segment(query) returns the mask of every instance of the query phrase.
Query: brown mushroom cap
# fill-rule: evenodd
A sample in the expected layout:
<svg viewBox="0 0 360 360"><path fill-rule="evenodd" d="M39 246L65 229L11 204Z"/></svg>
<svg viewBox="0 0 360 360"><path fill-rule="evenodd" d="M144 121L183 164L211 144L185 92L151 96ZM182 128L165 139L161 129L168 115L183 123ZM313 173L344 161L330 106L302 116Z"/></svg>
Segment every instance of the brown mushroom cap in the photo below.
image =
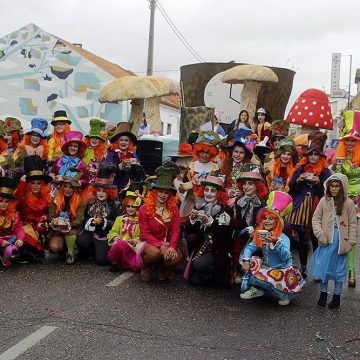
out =
<svg viewBox="0 0 360 360"><path fill-rule="evenodd" d="M258 65L238 65L223 72L221 80L223 83L234 84L242 84L248 81L255 81L263 83L278 83L278 78L276 74L270 68Z"/></svg>
<svg viewBox="0 0 360 360"><path fill-rule="evenodd" d="M179 93L179 87L175 81L162 77L145 76L141 77L137 76L125 76L120 78L119 78L112 81L102 88L100 93L99 100L101 103L136 99L142 99L165 96Z"/></svg>

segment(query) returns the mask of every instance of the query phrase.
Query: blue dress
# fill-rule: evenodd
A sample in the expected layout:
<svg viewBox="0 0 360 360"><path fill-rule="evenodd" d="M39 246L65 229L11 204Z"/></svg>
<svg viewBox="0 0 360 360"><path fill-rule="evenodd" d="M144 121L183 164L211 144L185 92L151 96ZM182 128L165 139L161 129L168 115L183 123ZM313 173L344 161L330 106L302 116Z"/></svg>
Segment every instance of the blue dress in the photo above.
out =
<svg viewBox="0 0 360 360"><path fill-rule="evenodd" d="M319 246L314 252L310 262L310 276L315 279L324 282L331 280L338 282L345 282L347 277L348 268L347 261L347 254L338 255L339 243L339 233L337 221L334 214L334 223L333 242L325 246Z"/></svg>

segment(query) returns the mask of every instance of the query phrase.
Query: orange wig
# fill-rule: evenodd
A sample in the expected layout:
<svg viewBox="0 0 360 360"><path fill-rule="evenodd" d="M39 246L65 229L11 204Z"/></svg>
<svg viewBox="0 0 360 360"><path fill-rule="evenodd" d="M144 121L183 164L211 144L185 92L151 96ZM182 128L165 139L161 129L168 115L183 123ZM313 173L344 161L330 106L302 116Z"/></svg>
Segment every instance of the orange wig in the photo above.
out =
<svg viewBox="0 0 360 360"><path fill-rule="evenodd" d="M1 136L0 137L0 153L1 153L8 148L8 144L6 140Z"/></svg>
<svg viewBox="0 0 360 360"><path fill-rule="evenodd" d="M273 212L266 210L261 213L261 218L258 225L255 230L253 240L257 247L262 248L262 241L259 239L258 234L258 230L264 230L264 227L263 220L265 216L270 216L275 218L276 220L275 226L273 230L272 229L273 235L277 238L279 238L283 230L283 226L280 220Z"/></svg>
<svg viewBox="0 0 360 360"><path fill-rule="evenodd" d="M302 159L301 160L300 165L302 165L303 166L305 171L308 172L312 172L316 175L319 176L326 167L327 169L328 163L327 157L323 156L320 157L318 162L314 165L310 165L309 163L309 159L308 155L304 155Z"/></svg>
<svg viewBox="0 0 360 360"><path fill-rule="evenodd" d="M94 154L97 160L99 161L103 160L106 156L107 150L105 141L101 141L100 139L99 145L95 148L94 149ZM86 146L90 147L90 139L89 137L85 137L85 139L83 141L88 145Z"/></svg>
<svg viewBox="0 0 360 360"><path fill-rule="evenodd" d="M54 130L52 134L52 138L54 139L55 147L61 148L65 141L63 136L60 136L56 131L54 127ZM65 127L63 135L64 135L70 132L71 130L70 124L66 123L65 122Z"/></svg>
<svg viewBox="0 0 360 360"><path fill-rule="evenodd" d="M356 143L353 150L352 149L351 159L352 163L356 166L360 166L360 141L356 141ZM346 139L341 139L337 147L335 157L343 157L345 158L347 154L346 145L345 143Z"/></svg>
<svg viewBox="0 0 360 360"><path fill-rule="evenodd" d="M204 143L197 143L199 144L194 144L193 149L194 155L193 159L196 160L200 159L199 158L199 152L206 152L210 154L212 160L214 160L216 156L217 156L219 152L216 146L209 145Z"/></svg>
<svg viewBox="0 0 360 360"><path fill-rule="evenodd" d="M156 205L157 189L150 189L145 199L146 213L151 218L155 217L156 211ZM177 200L175 195L170 192L169 197L167 201L166 208L172 215L174 212L177 207Z"/></svg>
<svg viewBox="0 0 360 360"><path fill-rule="evenodd" d="M280 157L275 160L273 170L273 177L280 177L281 164L281 160ZM290 179L297 168L297 166L292 163L294 162L290 161L286 168L287 170L286 175L287 173L287 179Z"/></svg>
<svg viewBox="0 0 360 360"><path fill-rule="evenodd" d="M268 189L266 185L263 181L259 181L255 180L254 183L255 184L257 189L257 193L258 197L265 200L268 194ZM243 187L245 183L244 181L237 181L237 185L240 191L243 193Z"/></svg>
<svg viewBox="0 0 360 360"><path fill-rule="evenodd" d="M8 207L6 211L0 211L0 217L4 217L4 221L0 226L4 226L4 224L7 228L11 223L15 216L16 208L17 204L17 200L8 198L0 197L0 201L2 201L5 199L9 200L9 202Z"/></svg>
<svg viewBox="0 0 360 360"><path fill-rule="evenodd" d="M25 146L31 146L31 135L24 135L24 137L20 144L19 145L18 150L25 149ZM45 138L41 138L40 142L38 146L42 145L44 149L43 159L47 159L48 157L48 153L49 149L47 140Z"/></svg>
<svg viewBox="0 0 360 360"><path fill-rule="evenodd" d="M75 186L74 188L74 192L70 200L70 220L75 220L78 207L80 203L81 199L79 191ZM60 215L60 212L64 210L65 202L64 187L64 183L61 185L59 190L55 197L54 201L56 205L56 213Z"/></svg>

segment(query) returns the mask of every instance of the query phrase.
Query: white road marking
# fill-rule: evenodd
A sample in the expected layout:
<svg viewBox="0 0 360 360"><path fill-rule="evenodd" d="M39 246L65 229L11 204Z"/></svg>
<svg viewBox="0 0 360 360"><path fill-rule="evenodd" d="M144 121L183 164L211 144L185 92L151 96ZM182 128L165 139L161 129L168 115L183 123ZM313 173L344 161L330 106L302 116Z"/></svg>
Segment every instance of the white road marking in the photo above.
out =
<svg viewBox="0 0 360 360"><path fill-rule="evenodd" d="M128 271L124 273L117 277L113 280L107 284L106 285L106 286L113 287L119 286L120 284L124 282L130 278L135 275L135 273L131 271Z"/></svg>
<svg viewBox="0 0 360 360"><path fill-rule="evenodd" d="M39 329L18 343L1 354L0 355L0 360L11 360L15 359L26 351L47 336L54 331L58 327L48 326L44 326Z"/></svg>

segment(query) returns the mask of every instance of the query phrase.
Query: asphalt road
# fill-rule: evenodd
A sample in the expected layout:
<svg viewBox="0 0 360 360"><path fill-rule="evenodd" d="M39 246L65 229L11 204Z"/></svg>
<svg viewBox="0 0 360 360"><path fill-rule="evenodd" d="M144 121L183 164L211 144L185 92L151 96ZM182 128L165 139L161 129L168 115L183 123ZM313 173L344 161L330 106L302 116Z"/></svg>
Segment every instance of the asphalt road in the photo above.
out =
<svg viewBox="0 0 360 360"><path fill-rule="evenodd" d="M309 281L300 297L288 306L280 307L275 299L268 297L254 299L246 301L239 298L238 289L224 290L192 287L182 280L179 272L177 281L141 283L139 274L131 276L117 286L106 286L122 273L112 274L108 270L90 263L78 263L73 266L67 266L58 261L51 264L17 265L10 269L0 268L1 289L0 344L0 359L38 360L51 359L87 359L245 359L249 360L292 359L360 359L360 277L357 289L344 288L341 309L337 310L321 309L316 306L319 290L319 284ZM39 341L38 332L50 329L50 333ZM36 338L32 346L28 345L32 335Z"/></svg>

